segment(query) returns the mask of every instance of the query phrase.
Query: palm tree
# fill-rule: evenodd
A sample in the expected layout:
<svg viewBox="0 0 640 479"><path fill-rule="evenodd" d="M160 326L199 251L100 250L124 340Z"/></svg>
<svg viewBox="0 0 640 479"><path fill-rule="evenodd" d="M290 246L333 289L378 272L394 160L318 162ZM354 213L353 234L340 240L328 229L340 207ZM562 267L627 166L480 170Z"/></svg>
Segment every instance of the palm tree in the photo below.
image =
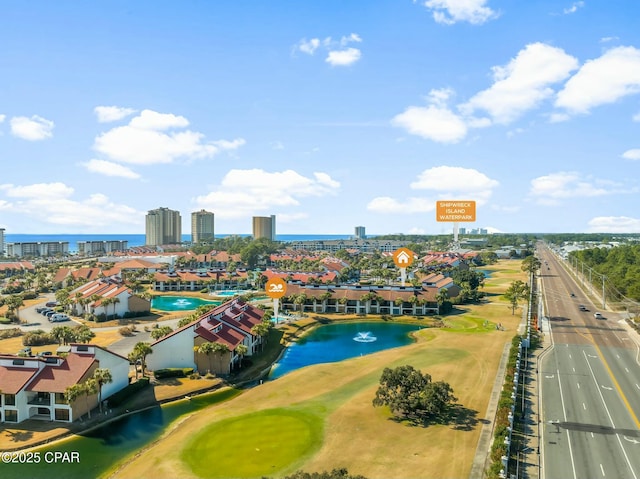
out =
<svg viewBox="0 0 640 479"><path fill-rule="evenodd" d="M83 388L81 384L73 384L65 389L64 395L66 403L70 406L84 393Z"/></svg>
<svg viewBox="0 0 640 479"><path fill-rule="evenodd" d="M322 312L325 313L326 311L327 304L328 300L332 298L332 296L331 292L327 291L320 296L320 300L322 301Z"/></svg>
<svg viewBox="0 0 640 479"><path fill-rule="evenodd" d="M133 351L136 353L137 357L141 362L142 372L143 378L146 368L146 357L154 352L151 347L148 343L144 342L138 342L134 347Z"/></svg>
<svg viewBox="0 0 640 479"><path fill-rule="evenodd" d="M14 294L9 296L10 297L5 298L4 302L7 306L9 312L15 312L17 318L19 321L19 309L24 305L24 301L21 295Z"/></svg>
<svg viewBox="0 0 640 479"><path fill-rule="evenodd" d="M96 382L98 395L98 401L101 414L102 412L102 386L109 383L113 382L113 378L109 369L105 368L99 368L94 371L93 378Z"/></svg>
<svg viewBox="0 0 640 479"><path fill-rule="evenodd" d="M236 352L240 357L240 365L242 365L242 360L244 356L248 351L248 347L244 344L239 344L236 348Z"/></svg>
<svg viewBox="0 0 640 479"><path fill-rule="evenodd" d="M81 387L81 391L85 396L86 405L87 407L88 417L90 420L91 416L90 409L88 400L89 396L90 396L98 392L98 387L96 379L92 378L88 378L84 383L79 384Z"/></svg>
<svg viewBox="0 0 640 479"><path fill-rule="evenodd" d="M449 300L449 293L447 289L442 289L436 294L435 298L437 302L438 306L438 314L440 314L440 310L443 305Z"/></svg>
<svg viewBox="0 0 640 479"><path fill-rule="evenodd" d="M138 376L138 371L137 362L140 358L139 354L134 350L135 351L131 351L128 355L129 362L133 364L134 365L135 377L135 378L137 382Z"/></svg>

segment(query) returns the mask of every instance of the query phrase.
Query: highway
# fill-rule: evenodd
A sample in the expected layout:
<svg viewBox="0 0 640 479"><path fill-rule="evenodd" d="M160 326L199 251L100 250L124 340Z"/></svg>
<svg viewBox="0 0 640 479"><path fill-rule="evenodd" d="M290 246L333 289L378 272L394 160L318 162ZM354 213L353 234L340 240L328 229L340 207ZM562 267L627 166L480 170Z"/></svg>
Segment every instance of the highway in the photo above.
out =
<svg viewBox="0 0 640 479"><path fill-rule="evenodd" d="M620 315L598 309L580 288L558 259L546 247L539 247L538 256L542 262L540 273L545 316L549 319L542 324L550 327L552 346L541 355L538 382L540 386L540 419L541 479L588 479L593 478L628 479L640 479L640 350L637 333L629 329ZM595 319L594 312L601 312L604 319ZM580 305L586 307L587 311L580 310Z"/></svg>

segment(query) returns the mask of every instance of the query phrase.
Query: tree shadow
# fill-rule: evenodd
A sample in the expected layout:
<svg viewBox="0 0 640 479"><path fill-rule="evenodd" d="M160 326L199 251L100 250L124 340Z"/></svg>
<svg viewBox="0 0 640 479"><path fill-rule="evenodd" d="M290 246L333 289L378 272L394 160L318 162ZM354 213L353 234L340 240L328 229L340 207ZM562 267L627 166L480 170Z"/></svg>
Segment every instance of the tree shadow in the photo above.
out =
<svg viewBox="0 0 640 479"><path fill-rule="evenodd" d="M451 426L453 430L467 431L471 431L475 429L479 422L486 423L486 421L477 419L478 411L465 407L460 404L453 404L439 415L418 415L406 416L408 415L398 416L394 415L388 419L398 423L403 423L412 427L428 427L432 425L446 425Z"/></svg>
<svg viewBox="0 0 640 479"><path fill-rule="evenodd" d="M27 441L33 438L33 432L25 430L11 431L7 429L5 432L12 442L22 442Z"/></svg>

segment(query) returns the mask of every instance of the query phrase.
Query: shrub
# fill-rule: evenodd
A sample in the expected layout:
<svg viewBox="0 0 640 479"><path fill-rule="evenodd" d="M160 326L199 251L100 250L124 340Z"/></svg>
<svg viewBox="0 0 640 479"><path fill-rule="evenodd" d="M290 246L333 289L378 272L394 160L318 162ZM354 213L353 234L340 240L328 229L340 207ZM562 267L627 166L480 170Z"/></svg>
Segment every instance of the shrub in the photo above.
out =
<svg viewBox="0 0 640 479"><path fill-rule="evenodd" d="M38 330L27 333L23 336L22 342L24 346L38 346L52 344L56 344L59 342L54 338L49 335L49 334L42 330Z"/></svg>
<svg viewBox="0 0 640 479"><path fill-rule="evenodd" d="M148 386L149 382L149 378L142 378L127 386L123 389L111 396L108 400L108 407L116 407L122 404L124 401L137 392Z"/></svg>
<svg viewBox="0 0 640 479"><path fill-rule="evenodd" d="M128 337L133 336L133 329L130 327L127 326L119 328L119 333L123 336L124 336Z"/></svg>
<svg viewBox="0 0 640 479"><path fill-rule="evenodd" d="M5 317L0 317L0 324L10 324L14 321L12 319Z"/></svg>
<svg viewBox="0 0 640 479"><path fill-rule="evenodd" d="M22 336L23 332L18 328L12 328L10 329L5 329L0 331L0 339L6 339L8 338Z"/></svg>
<svg viewBox="0 0 640 479"><path fill-rule="evenodd" d="M25 300L37 299L37 294L34 292L23 292L21 295L24 301Z"/></svg>
<svg viewBox="0 0 640 479"><path fill-rule="evenodd" d="M166 368L164 369L159 369L154 371L154 376L158 379L173 377L186 377L193 374L193 368Z"/></svg>

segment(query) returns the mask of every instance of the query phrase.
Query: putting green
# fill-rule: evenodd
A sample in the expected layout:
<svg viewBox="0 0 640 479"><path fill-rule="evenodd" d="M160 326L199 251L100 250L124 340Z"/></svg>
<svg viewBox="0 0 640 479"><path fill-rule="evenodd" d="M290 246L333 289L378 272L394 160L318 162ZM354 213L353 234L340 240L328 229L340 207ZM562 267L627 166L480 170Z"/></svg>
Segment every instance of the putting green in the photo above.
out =
<svg viewBox="0 0 640 479"><path fill-rule="evenodd" d="M249 478L270 475L289 468L294 464L304 460L321 446L323 438L322 431L322 420L317 416L305 411L286 409L271 409L217 422L203 429L189 441L182 453L182 459L191 469L196 476L210 478Z"/></svg>

